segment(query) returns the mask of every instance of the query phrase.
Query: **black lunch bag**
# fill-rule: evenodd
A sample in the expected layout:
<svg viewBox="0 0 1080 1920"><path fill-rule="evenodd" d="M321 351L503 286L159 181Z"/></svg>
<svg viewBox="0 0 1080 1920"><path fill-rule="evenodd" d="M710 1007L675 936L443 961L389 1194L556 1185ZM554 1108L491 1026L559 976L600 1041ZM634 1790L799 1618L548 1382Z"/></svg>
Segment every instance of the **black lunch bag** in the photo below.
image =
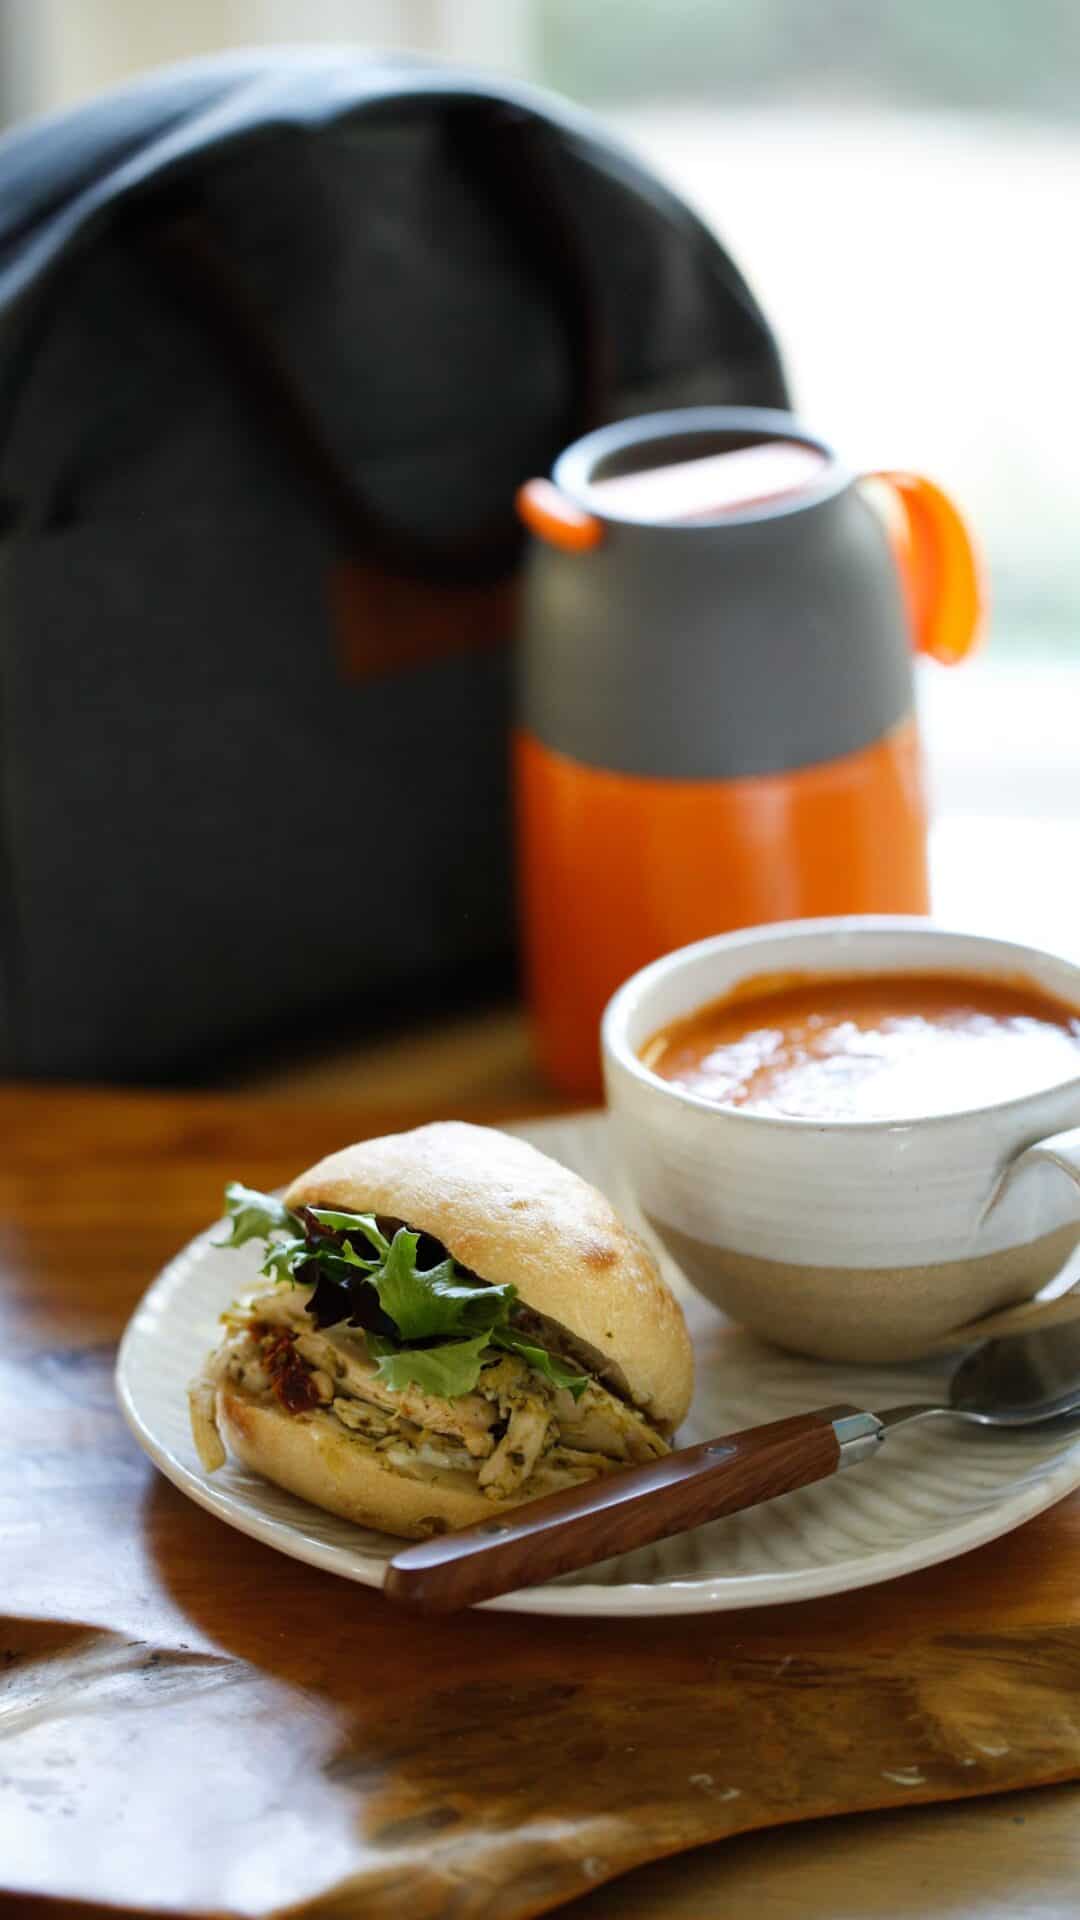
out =
<svg viewBox="0 0 1080 1920"><path fill-rule="evenodd" d="M786 405L786 388L769 327L728 257L696 218L580 113L548 97L407 59L322 51L234 55L174 69L0 140L0 1070L11 1075L163 1079L208 1069L236 1041L347 1007L403 1006L510 976L513 915L506 749L515 576L521 549L514 489L589 425L659 407L700 402Z"/></svg>

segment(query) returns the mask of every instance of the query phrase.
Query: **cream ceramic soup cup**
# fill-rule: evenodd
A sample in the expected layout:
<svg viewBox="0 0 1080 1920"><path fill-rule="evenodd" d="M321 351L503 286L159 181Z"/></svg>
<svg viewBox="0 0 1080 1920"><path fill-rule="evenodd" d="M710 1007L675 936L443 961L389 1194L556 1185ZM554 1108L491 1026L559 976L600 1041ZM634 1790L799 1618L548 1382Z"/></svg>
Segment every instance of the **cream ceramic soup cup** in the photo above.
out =
<svg viewBox="0 0 1080 1920"><path fill-rule="evenodd" d="M657 1030L715 1000L746 978L780 972L1022 975L1080 1010L1080 967L1023 944L951 931L921 919L861 917L787 923L722 935L671 953L635 974L611 999L601 1024L605 1079L617 1149L646 1217L694 1286L733 1318L785 1348L826 1359L875 1362L907 1359L986 1335L1080 1315L1080 1289L1052 1300L1032 1300L1060 1271L1080 1239L1080 1076L1024 1096L965 1110L963 1088L957 1088L957 1111L895 1122L779 1118L717 1106L664 1080L643 1065L637 1052Z"/></svg>

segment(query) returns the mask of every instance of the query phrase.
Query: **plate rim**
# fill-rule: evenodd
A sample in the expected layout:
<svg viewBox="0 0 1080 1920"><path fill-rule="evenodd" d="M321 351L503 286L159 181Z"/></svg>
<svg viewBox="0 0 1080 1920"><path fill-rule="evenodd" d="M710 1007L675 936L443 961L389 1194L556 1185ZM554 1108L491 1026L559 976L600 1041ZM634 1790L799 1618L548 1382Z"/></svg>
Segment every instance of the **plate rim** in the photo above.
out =
<svg viewBox="0 0 1080 1920"><path fill-rule="evenodd" d="M651 1582L544 1584L482 1603L482 1610L562 1617L657 1617L740 1611L748 1608L789 1605L881 1584L957 1558L1015 1530L1080 1487L1080 1438L1079 1434L1034 1479L980 1513L929 1536L926 1540L796 1570ZM293 1521L275 1519L189 1465L162 1440L144 1416L132 1383L133 1361L161 1295L175 1285L177 1273L201 1257L221 1222L215 1220L185 1243L154 1276L129 1317L119 1341L114 1370L114 1385L119 1409L135 1440L166 1478L197 1505L240 1532L288 1556L380 1592L384 1562L375 1563L360 1550L307 1538ZM514 1130L588 1122L603 1124L605 1116L576 1113L517 1122Z"/></svg>

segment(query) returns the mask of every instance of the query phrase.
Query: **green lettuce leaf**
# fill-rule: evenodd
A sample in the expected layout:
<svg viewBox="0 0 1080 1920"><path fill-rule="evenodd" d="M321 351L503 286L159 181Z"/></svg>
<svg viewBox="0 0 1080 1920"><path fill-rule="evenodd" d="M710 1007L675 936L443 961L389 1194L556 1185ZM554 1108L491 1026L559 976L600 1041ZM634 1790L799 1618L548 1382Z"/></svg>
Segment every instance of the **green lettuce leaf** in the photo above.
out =
<svg viewBox="0 0 1080 1920"><path fill-rule="evenodd" d="M412 1384L436 1398L450 1399L469 1393L475 1388L481 1372L483 1355L490 1343L489 1333L485 1330L470 1340L445 1343L428 1348L399 1347L375 1333L367 1336L369 1351L377 1363L377 1374L393 1392L401 1392Z"/></svg>
<svg viewBox="0 0 1080 1920"><path fill-rule="evenodd" d="M396 1324L403 1340L424 1339L436 1336L488 1330L506 1319L517 1291L510 1285L492 1286L463 1279L451 1258L422 1271L415 1266L419 1235L402 1228L398 1230L382 1265L371 1277L383 1309Z"/></svg>
<svg viewBox="0 0 1080 1920"><path fill-rule="evenodd" d="M234 1181L225 1187L225 1212L231 1227L230 1239L217 1243L224 1246L236 1247L256 1238L268 1241L274 1233L284 1231L291 1235L297 1232L299 1224L296 1218L279 1200Z"/></svg>
<svg viewBox="0 0 1080 1920"><path fill-rule="evenodd" d="M304 1238L268 1241L266 1255L260 1270L262 1274L279 1282L292 1281L298 1265L310 1257L310 1250Z"/></svg>
<svg viewBox="0 0 1080 1920"><path fill-rule="evenodd" d="M306 1211L321 1225L334 1231L349 1234L362 1233L381 1258L385 1258L390 1249L390 1243L378 1227L374 1215L349 1213L326 1209L310 1207Z"/></svg>
<svg viewBox="0 0 1080 1920"><path fill-rule="evenodd" d="M555 1387L567 1389L576 1401L590 1384L590 1375L574 1372L546 1350L527 1342L508 1328L499 1328L492 1333L492 1343L518 1355L534 1370L550 1381Z"/></svg>

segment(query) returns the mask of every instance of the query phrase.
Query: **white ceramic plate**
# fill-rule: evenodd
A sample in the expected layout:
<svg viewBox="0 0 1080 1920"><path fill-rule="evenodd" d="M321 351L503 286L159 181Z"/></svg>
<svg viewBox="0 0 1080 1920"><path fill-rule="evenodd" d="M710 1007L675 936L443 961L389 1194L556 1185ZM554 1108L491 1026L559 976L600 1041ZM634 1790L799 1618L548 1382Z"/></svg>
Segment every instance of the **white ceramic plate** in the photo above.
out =
<svg viewBox="0 0 1080 1920"><path fill-rule="evenodd" d="M790 1602L879 1582L953 1557L1008 1531L1080 1486L1080 1434L1059 1432L993 1433L941 1421L892 1434L876 1460L762 1506L549 1584L489 1603L501 1609L562 1615L661 1615ZM232 1525L287 1554L369 1586L378 1586L396 1542L323 1513L231 1462L210 1477L201 1469L188 1428L185 1386L216 1339L218 1314L258 1269L256 1248L222 1251L212 1245L217 1227L194 1239L155 1280L126 1329L116 1366L119 1401L135 1437L179 1489ZM666 1264L667 1277L684 1303L695 1343L698 1385L693 1410L679 1438L685 1443L838 1401L872 1408L939 1396L949 1367L852 1368L805 1361L769 1348L728 1325ZM592 1115L526 1124L515 1129L604 1189L625 1217L641 1225L611 1158L605 1118Z"/></svg>

